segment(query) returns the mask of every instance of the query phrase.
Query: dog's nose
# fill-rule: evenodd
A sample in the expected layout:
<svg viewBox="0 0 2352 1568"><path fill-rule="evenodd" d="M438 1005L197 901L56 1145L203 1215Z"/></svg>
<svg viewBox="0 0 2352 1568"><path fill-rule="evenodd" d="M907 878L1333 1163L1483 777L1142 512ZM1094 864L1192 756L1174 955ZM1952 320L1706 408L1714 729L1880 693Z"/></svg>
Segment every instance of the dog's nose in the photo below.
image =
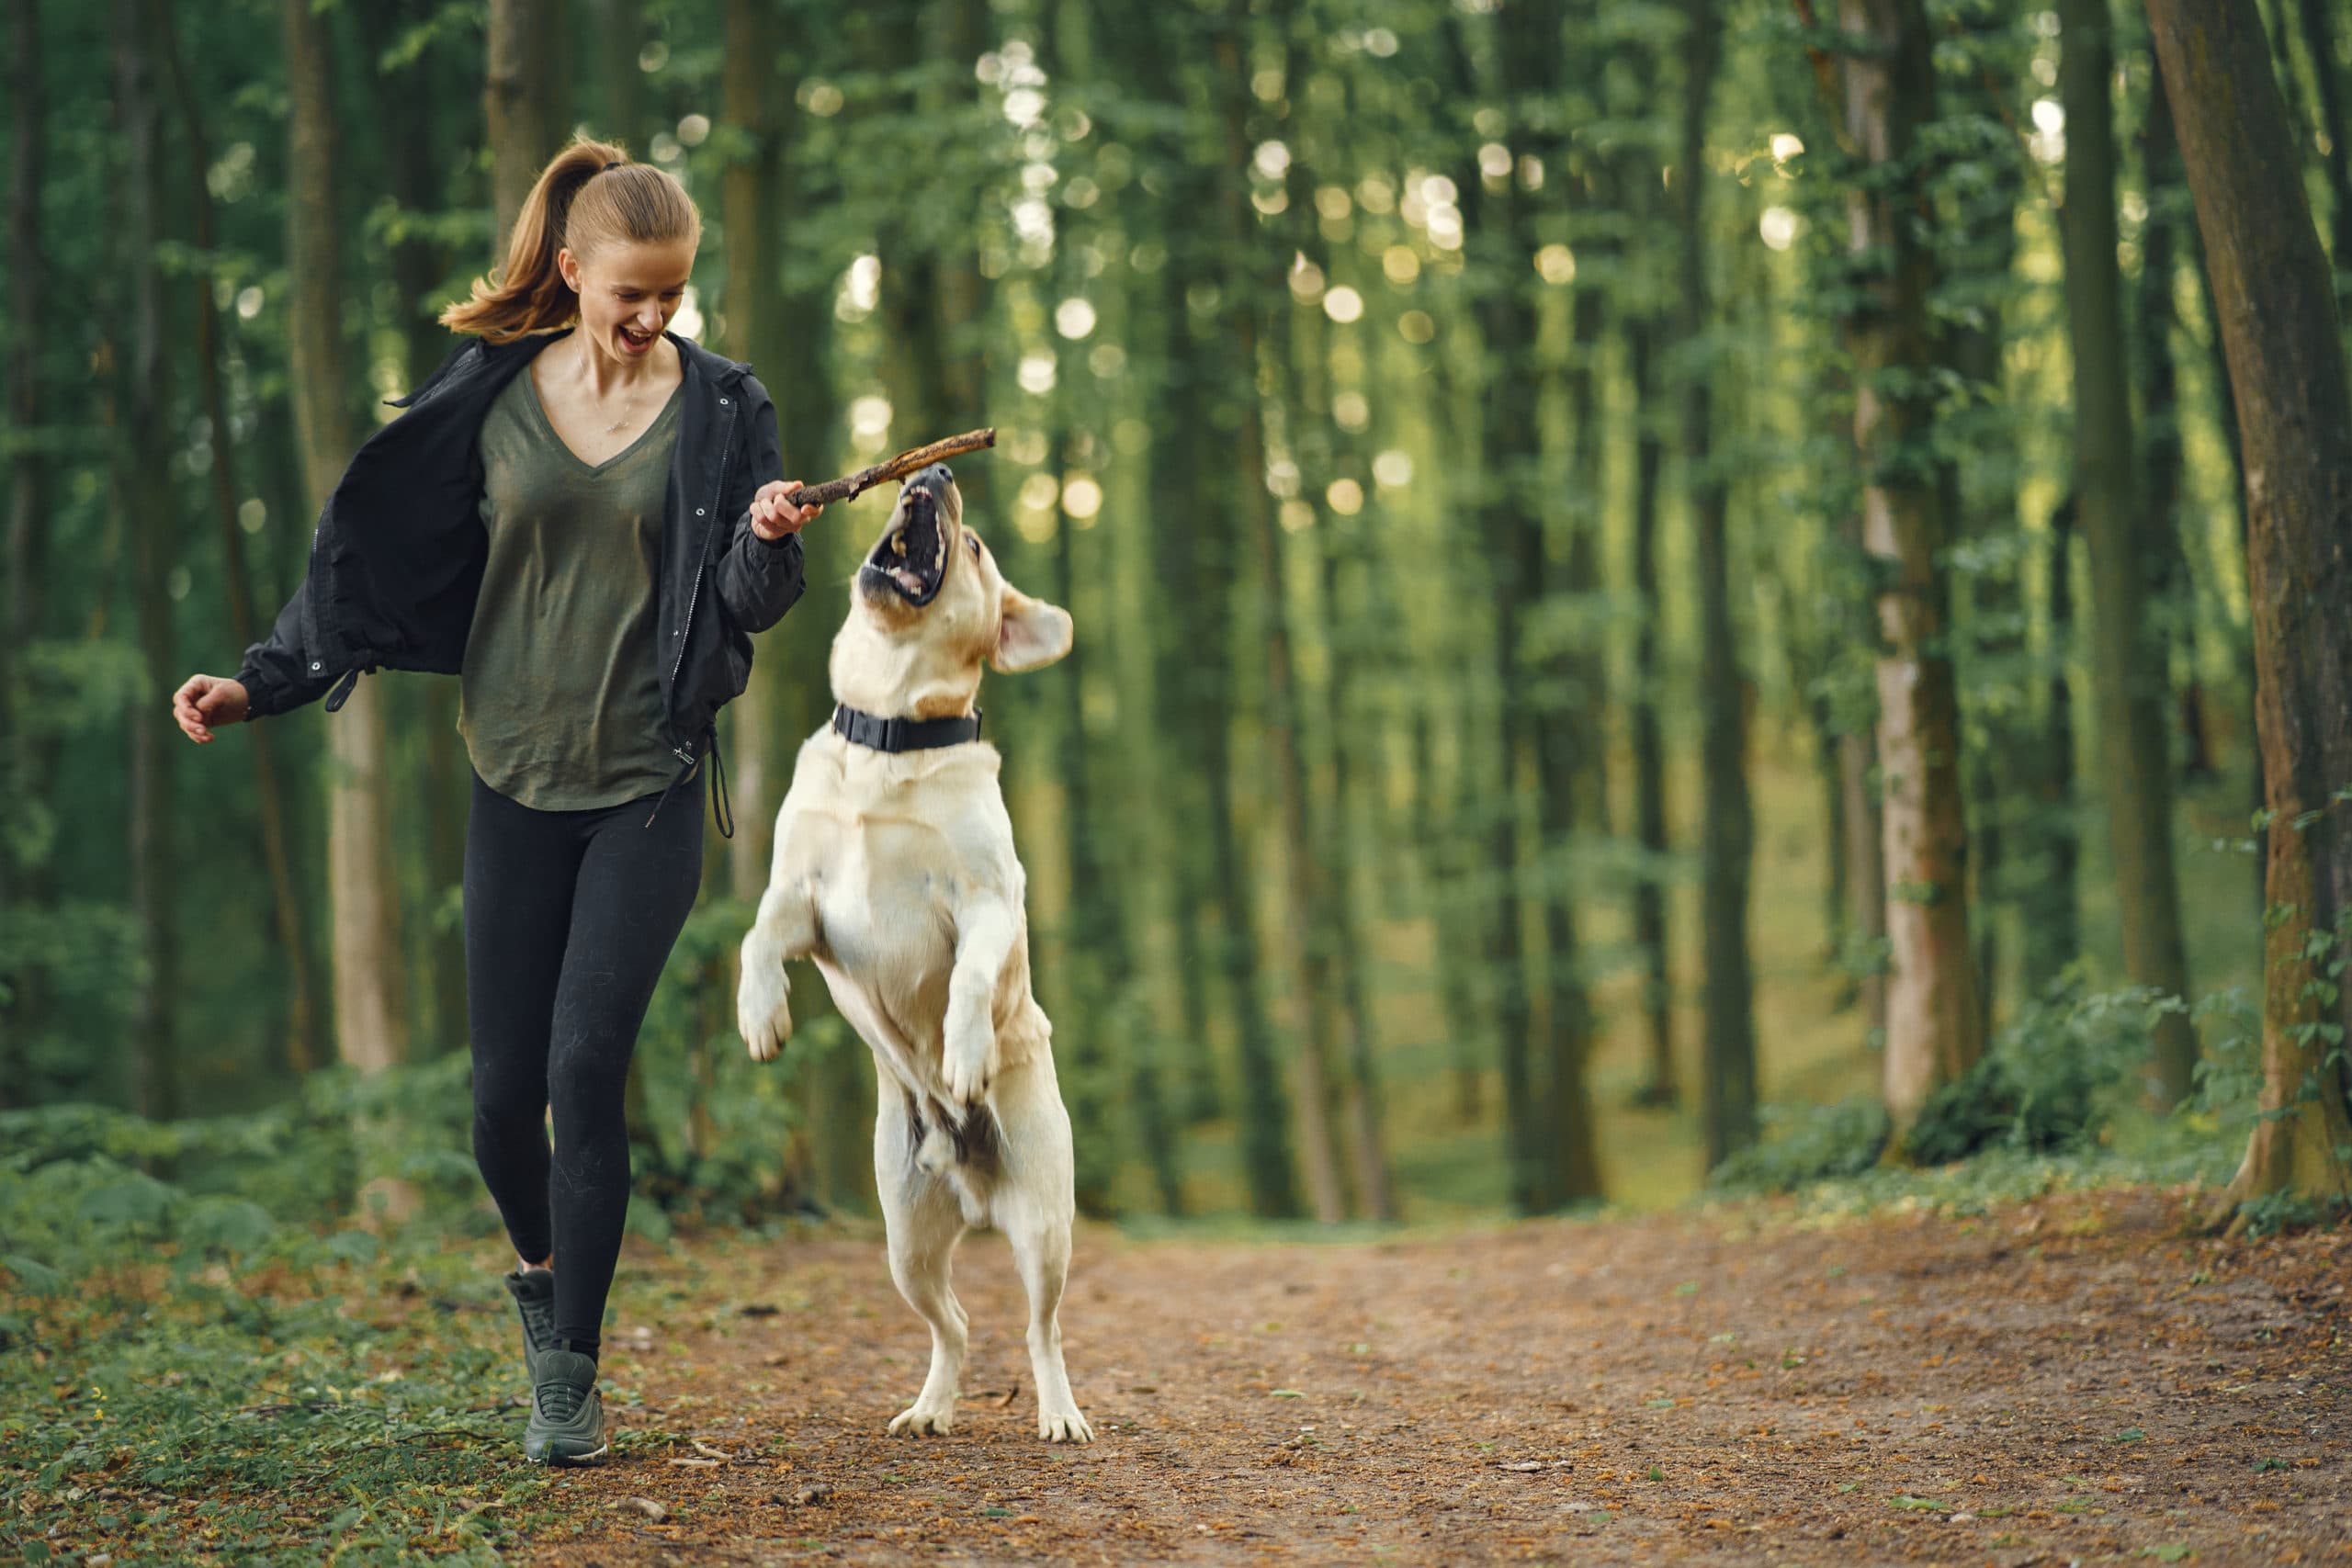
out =
<svg viewBox="0 0 2352 1568"><path fill-rule="evenodd" d="M941 495L953 481L952 471L944 463L933 465L919 472L909 482L912 486Z"/></svg>

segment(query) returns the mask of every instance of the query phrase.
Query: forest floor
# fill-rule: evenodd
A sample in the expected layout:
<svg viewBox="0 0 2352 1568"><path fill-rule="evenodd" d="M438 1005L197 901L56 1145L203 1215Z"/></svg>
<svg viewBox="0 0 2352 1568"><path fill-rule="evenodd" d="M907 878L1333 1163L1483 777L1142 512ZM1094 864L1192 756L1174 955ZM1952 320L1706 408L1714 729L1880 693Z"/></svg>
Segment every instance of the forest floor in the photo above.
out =
<svg viewBox="0 0 2352 1568"><path fill-rule="evenodd" d="M628 1265L605 1359L619 1442L603 1467L553 1473L502 1546L514 1560L566 1567L832 1562L1447 1563L1482 1562L1804 1563L2352 1561L2352 1232L2233 1243L2184 1235L2175 1195L2131 1189L2061 1195L1960 1219L1925 1210L1822 1223L1786 1204L1360 1243L1139 1241L1082 1230L1063 1323L1072 1381L1099 1438L1083 1449L1040 1442L1010 1257L993 1236L967 1241L958 1282L974 1330L957 1427L947 1438L891 1438L883 1428L922 1381L928 1337L891 1288L878 1236L816 1235L697 1254L699 1284L648 1290L649 1258Z"/></svg>

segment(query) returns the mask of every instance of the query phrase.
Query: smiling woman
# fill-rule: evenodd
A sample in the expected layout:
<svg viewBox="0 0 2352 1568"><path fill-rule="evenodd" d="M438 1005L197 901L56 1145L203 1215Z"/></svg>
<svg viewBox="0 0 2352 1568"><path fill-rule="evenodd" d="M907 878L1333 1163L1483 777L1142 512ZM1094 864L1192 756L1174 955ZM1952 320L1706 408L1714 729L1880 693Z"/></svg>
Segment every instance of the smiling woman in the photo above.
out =
<svg viewBox="0 0 2352 1568"><path fill-rule="evenodd" d="M440 317L463 341L352 460L322 513L306 583L233 680L194 675L175 694L175 717L193 741L209 742L218 726L284 712L323 695L334 710L363 672L404 668L460 676L460 728L475 774L462 876L475 1155L519 1260L505 1280L519 1307L533 1399L524 1450L535 1461L588 1461L605 1451L596 1357L630 1189L622 1091L648 1003L701 884L703 829L691 784L680 807L665 809L676 789L704 769L728 827L714 717L747 682L754 635L775 622L802 592L801 525L822 508L786 501L775 407L751 371L671 331L695 264L701 220L675 178L583 138L546 166L518 216L503 267Z"/></svg>

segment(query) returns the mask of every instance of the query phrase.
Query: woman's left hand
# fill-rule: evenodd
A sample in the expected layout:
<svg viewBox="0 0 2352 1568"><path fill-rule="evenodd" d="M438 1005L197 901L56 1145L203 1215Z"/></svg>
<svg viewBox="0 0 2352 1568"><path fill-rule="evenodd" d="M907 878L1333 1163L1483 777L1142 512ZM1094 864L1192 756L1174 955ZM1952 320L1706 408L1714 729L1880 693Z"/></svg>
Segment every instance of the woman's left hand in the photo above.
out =
<svg viewBox="0 0 2352 1568"><path fill-rule="evenodd" d="M762 538L774 541L797 533L823 511L821 503L797 507L783 498L800 488L800 480L786 479L764 483L755 494L750 509L752 528Z"/></svg>

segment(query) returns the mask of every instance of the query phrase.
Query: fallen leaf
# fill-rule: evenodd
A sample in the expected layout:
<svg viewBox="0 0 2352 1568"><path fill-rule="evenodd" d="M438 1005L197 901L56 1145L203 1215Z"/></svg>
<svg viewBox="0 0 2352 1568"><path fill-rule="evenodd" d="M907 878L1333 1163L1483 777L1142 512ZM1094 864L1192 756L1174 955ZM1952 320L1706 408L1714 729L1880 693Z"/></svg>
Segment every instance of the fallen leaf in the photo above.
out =
<svg viewBox="0 0 2352 1568"><path fill-rule="evenodd" d="M1510 1472L1525 1473L1541 1472L1544 1467L1542 1462L1531 1461L1501 1463L1498 1468Z"/></svg>
<svg viewBox="0 0 2352 1568"><path fill-rule="evenodd" d="M1020 1385L1017 1378L1002 1394L995 1398L992 1403L997 1408L1008 1408L1013 1404L1020 1392Z"/></svg>
<svg viewBox="0 0 2352 1568"><path fill-rule="evenodd" d="M668 1509L659 1502L649 1498L633 1496L616 1501L609 1506L615 1508L633 1509L640 1513L650 1521L657 1523L666 1520L670 1515Z"/></svg>
<svg viewBox="0 0 2352 1568"><path fill-rule="evenodd" d="M731 1461L735 1456L731 1453L704 1442L699 1439L690 1439L691 1445L696 1453L707 1459L722 1461Z"/></svg>

